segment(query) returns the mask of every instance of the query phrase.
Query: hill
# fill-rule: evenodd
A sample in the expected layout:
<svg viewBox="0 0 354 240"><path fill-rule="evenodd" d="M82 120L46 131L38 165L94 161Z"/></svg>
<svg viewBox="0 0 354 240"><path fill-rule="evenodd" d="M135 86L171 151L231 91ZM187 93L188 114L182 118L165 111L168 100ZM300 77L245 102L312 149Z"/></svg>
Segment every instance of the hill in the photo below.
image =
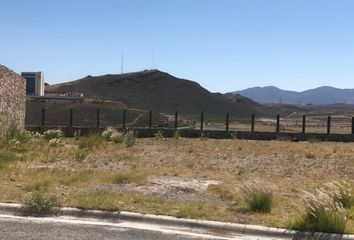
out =
<svg viewBox="0 0 354 240"><path fill-rule="evenodd" d="M340 89L332 87L325 86L300 92L283 90L273 86L269 86L265 87L261 87L249 88L244 90L232 92L235 94L240 94L253 100L260 103L273 103L296 104L315 104L319 105L330 104L335 104L339 103L346 104L354 104L354 89Z"/></svg>
<svg viewBox="0 0 354 240"><path fill-rule="evenodd" d="M175 77L167 73L156 70L147 70L145 71L123 74L96 76L88 76L78 80L70 82L48 86L46 88L46 92L51 94L56 93L64 94L77 93L82 93L85 98L97 98L120 102L131 108L154 111L169 114L174 113L176 110L182 114L198 114L203 111L210 115L224 116L226 112L240 116L249 117L251 113L256 112L264 107L247 98L239 95L233 96L210 92L195 82Z"/></svg>

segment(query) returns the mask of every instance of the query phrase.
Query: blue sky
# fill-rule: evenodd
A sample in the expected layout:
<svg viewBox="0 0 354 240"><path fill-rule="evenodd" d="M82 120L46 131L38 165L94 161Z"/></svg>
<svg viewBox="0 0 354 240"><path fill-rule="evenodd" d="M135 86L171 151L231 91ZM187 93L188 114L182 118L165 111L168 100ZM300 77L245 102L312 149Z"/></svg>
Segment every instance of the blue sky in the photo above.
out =
<svg viewBox="0 0 354 240"><path fill-rule="evenodd" d="M196 81L211 91L226 92L256 86L274 85L284 89L295 90L303 90L324 85L334 86L342 88L354 88L354 1L350 0L0 0L0 63L18 72L25 71L44 71L47 82L52 84L80 78L89 75L99 75L109 73L121 73L121 53L124 52L124 72L155 68L176 76Z"/></svg>

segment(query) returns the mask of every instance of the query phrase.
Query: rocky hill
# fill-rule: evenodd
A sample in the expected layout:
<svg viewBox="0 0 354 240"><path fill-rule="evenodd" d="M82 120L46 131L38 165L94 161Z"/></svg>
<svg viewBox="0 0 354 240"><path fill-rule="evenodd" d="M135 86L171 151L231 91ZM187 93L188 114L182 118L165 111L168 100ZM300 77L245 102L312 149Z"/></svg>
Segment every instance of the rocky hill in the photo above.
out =
<svg viewBox="0 0 354 240"><path fill-rule="evenodd" d="M245 116L249 117L251 113L256 112L264 107L247 98L240 95L226 95L218 93L212 93L202 87L197 83L192 81L178 78L167 73L156 70L147 70L145 71L123 74L96 76L88 76L78 80L70 82L48 86L46 88L47 93L67 94L74 93L82 93L85 98L95 98L104 99L121 102L131 108L154 111L168 114L177 111L183 114L199 114L202 110L211 115L218 115L223 116L227 112L240 116Z"/></svg>

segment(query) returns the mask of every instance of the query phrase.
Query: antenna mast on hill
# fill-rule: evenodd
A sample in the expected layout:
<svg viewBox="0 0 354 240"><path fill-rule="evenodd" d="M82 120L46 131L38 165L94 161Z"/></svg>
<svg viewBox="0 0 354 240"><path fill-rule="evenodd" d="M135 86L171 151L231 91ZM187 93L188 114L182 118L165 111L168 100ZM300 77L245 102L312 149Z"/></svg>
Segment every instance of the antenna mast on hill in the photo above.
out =
<svg viewBox="0 0 354 240"><path fill-rule="evenodd" d="M155 61L154 56L155 58L154 53L154 46L152 46L151 53L151 69L154 69L155 68L154 64L155 66L154 59Z"/></svg>
<svg viewBox="0 0 354 240"><path fill-rule="evenodd" d="M154 56L155 58L154 53L154 46L152 46L152 57L151 55L152 59L152 67L151 65L152 70L156 68L155 67L154 59L155 61Z"/></svg>
<svg viewBox="0 0 354 240"><path fill-rule="evenodd" d="M124 68L124 52L122 52L121 55L121 74L123 74L124 70L123 72Z"/></svg>

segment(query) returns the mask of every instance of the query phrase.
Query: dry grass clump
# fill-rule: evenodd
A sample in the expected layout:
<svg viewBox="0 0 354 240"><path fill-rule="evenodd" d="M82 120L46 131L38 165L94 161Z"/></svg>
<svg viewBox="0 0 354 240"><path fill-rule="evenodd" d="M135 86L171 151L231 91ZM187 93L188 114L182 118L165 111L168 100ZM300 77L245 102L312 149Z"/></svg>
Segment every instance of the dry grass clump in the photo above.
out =
<svg viewBox="0 0 354 240"><path fill-rule="evenodd" d="M353 201L351 193L351 187L348 183L344 182L331 181L316 189L314 193L304 191L303 202L304 200L305 209L301 221L294 224L293 228L303 230L332 233L344 233L346 228L348 212L347 211L352 205Z"/></svg>
<svg viewBox="0 0 354 240"><path fill-rule="evenodd" d="M115 130L111 128L108 128L102 132L101 136L107 141L111 141L111 137L112 135L115 131Z"/></svg>
<svg viewBox="0 0 354 240"><path fill-rule="evenodd" d="M102 137L107 141L113 141L115 143L123 143L124 139L124 134L121 132L120 132L113 128L107 128L106 130L102 132Z"/></svg>
<svg viewBox="0 0 354 240"><path fill-rule="evenodd" d="M347 212L343 205L335 200L331 195L321 189L316 189L314 193L304 192L303 200L305 207L305 212L304 212L301 220L293 225L293 228L299 230L304 230L317 232L336 233L344 233L346 228L347 220Z"/></svg>
<svg viewBox="0 0 354 240"><path fill-rule="evenodd" d="M251 211L265 213L270 212L273 204L273 189L274 187L269 185L262 182L258 179L252 179L248 181L241 187L241 191L243 192L245 201L248 207Z"/></svg>
<svg viewBox="0 0 354 240"><path fill-rule="evenodd" d="M87 148L79 148L75 153L75 160L79 162L83 162L81 161L85 160L89 153L89 149Z"/></svg>
<svg viewBox="0 0 354 240"><path fill-rule="evenodd" d="M334 201L341 203L343 207L348 209L352 207L353 203L352 190L350 184L344 181L340 182L334 181L332 181L327 183L322 187L322 191L327 193L330 197L334 199Z"/></svg>
<svg viewBox="0 0 354 240"><path fill-rule="evenodd" d="M79 149L85 149L92 150L101 146L103 142L103 140L100 134L96 133L91 133L87 135L79 138Z"/></svg>
<svg viewBox="0 0 354 240"><path fill-rule="evenodd" d="M79 162L83 161L86 158L90 151L91 151L96 148L96 149L100 147L103 143L103 139L101 135L97 133L90 133L90 134L78 138L79 142L77 151L75 153L75 159Z"/></svg>
<svg viewBox="0 0 354 240"><path fill-rule="evenodd" d="M126 147L131 147L135 144L136 140L136 138L133 132L131 131L132 132L128 132L125 136L125 143Z"/></svg>

